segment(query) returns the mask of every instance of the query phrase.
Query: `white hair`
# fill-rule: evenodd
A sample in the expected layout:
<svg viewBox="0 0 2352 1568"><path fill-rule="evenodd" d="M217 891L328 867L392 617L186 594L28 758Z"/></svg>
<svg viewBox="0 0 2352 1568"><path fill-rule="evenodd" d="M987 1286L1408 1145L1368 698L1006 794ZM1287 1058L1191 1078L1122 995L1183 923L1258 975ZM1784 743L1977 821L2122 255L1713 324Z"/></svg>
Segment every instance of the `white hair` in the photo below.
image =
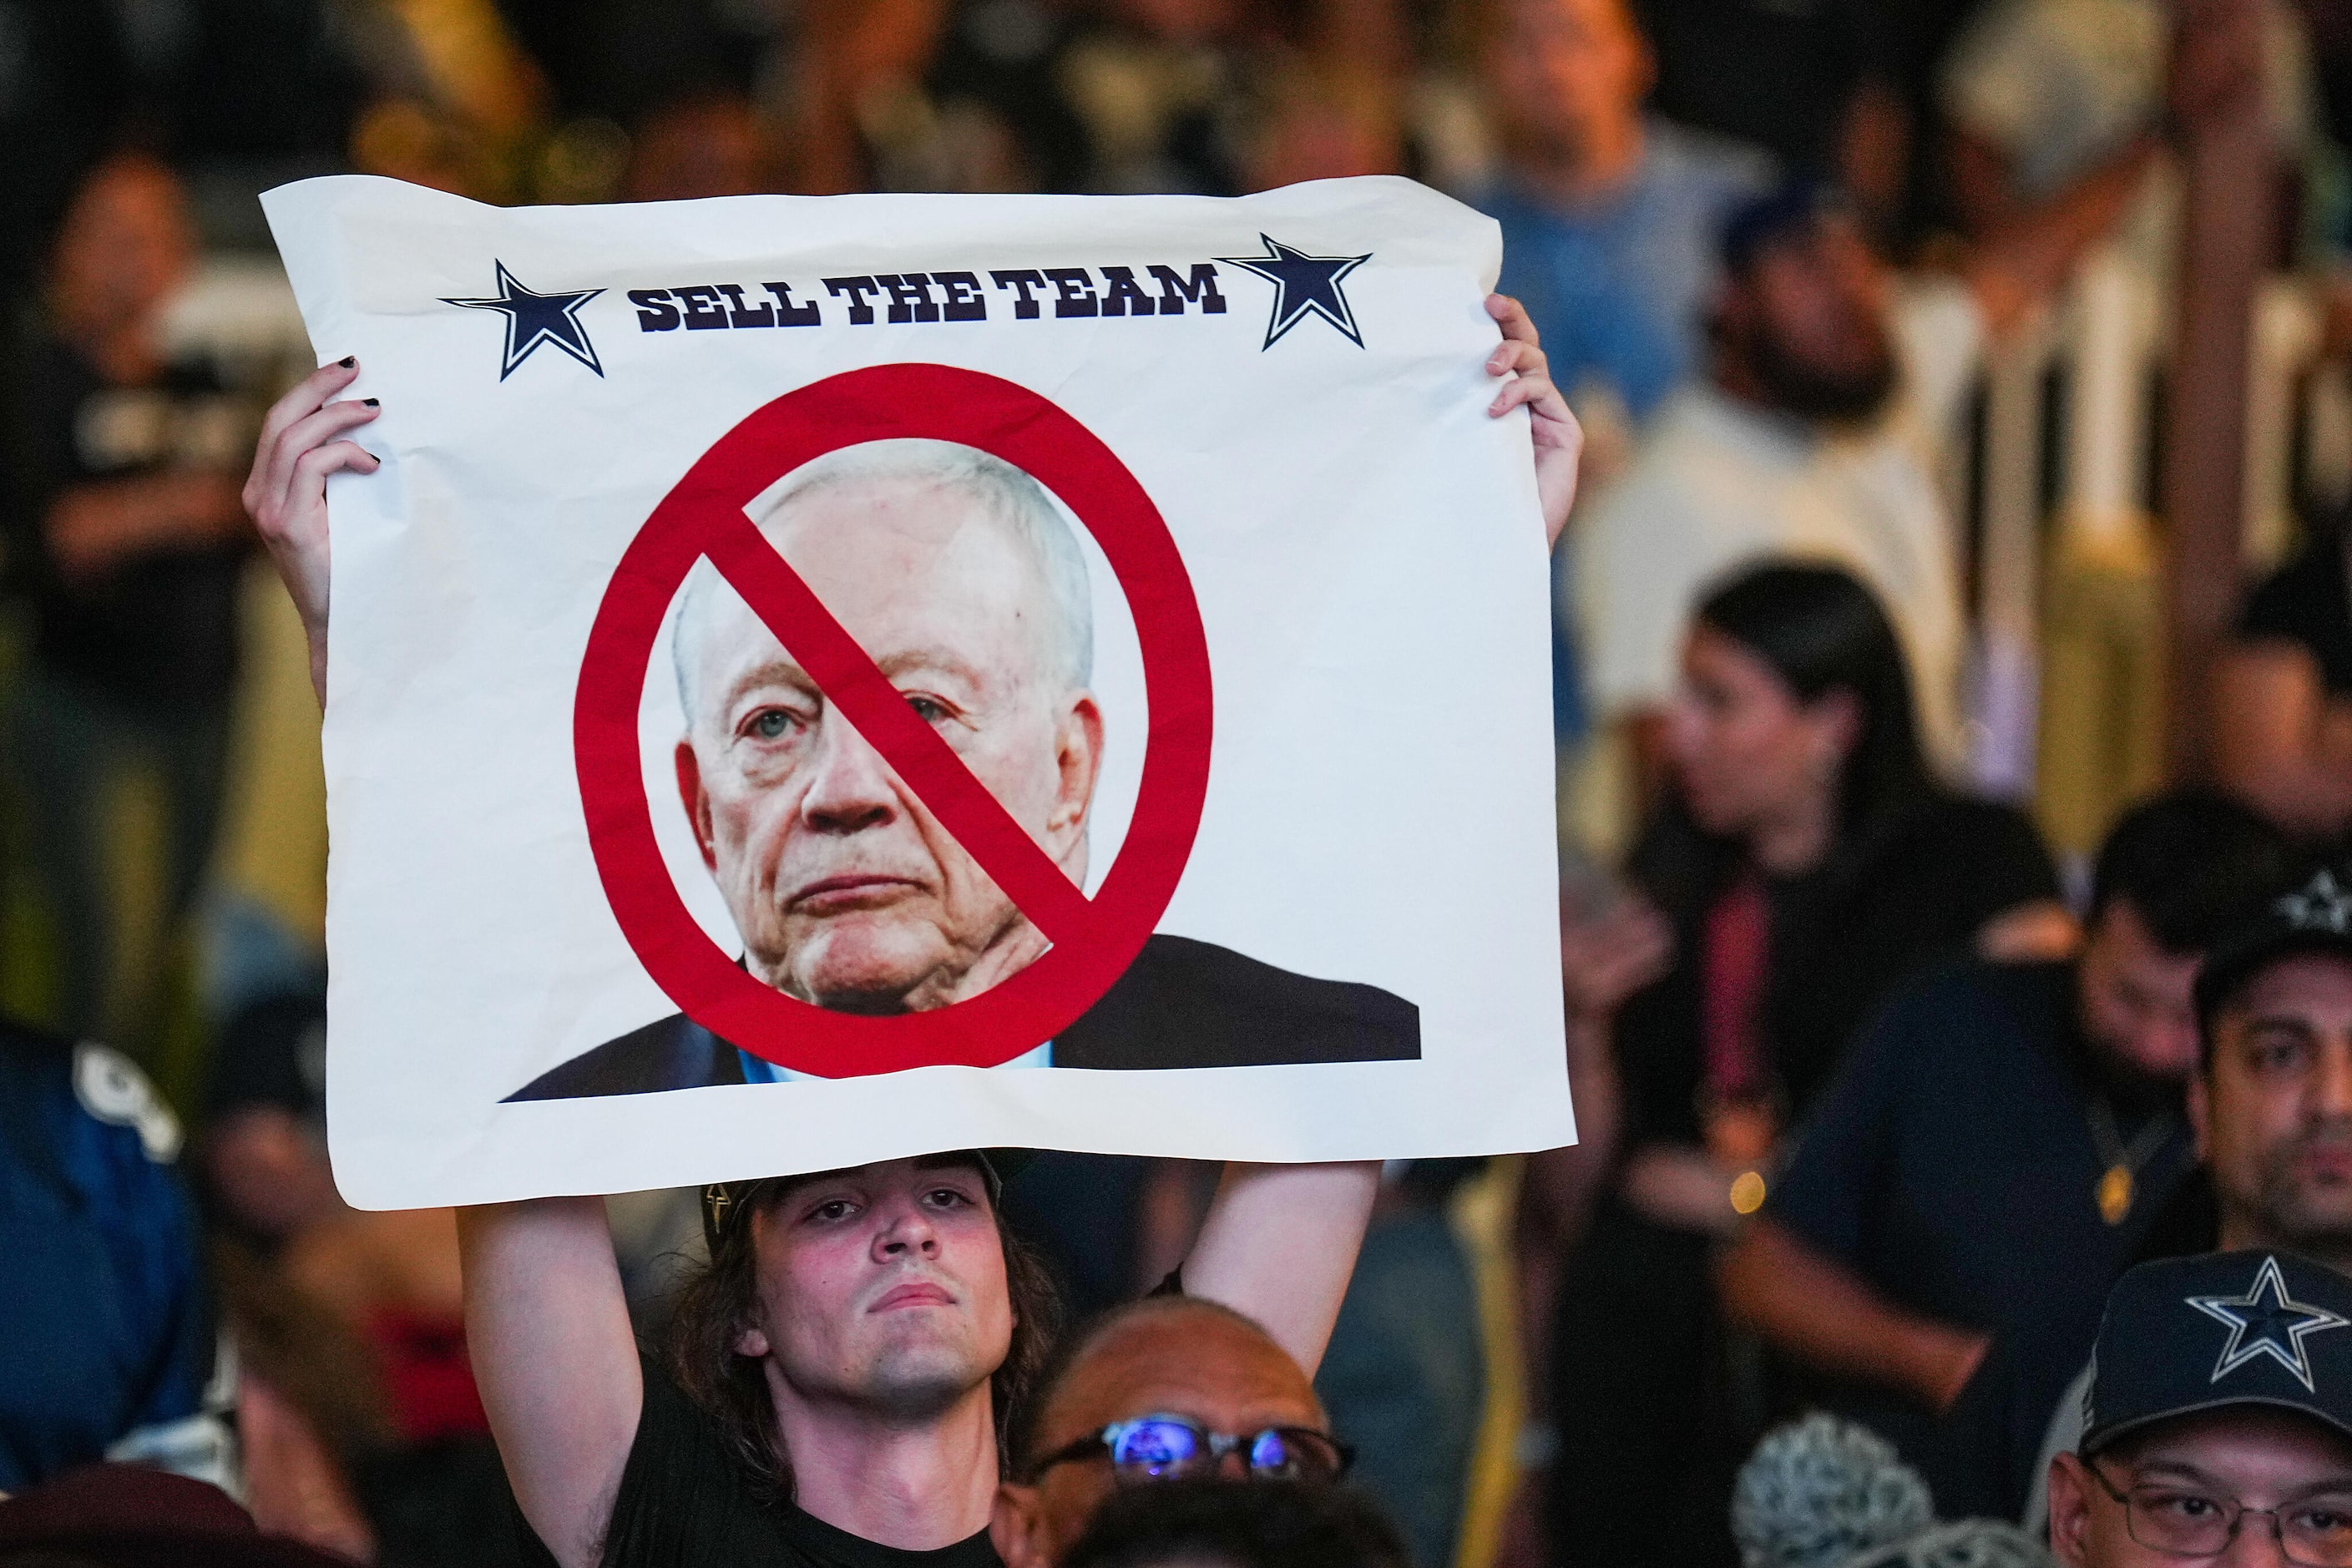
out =
<svg viewBox="0 0 2352 1568"><path fill-rule="evenodd" d="M829 452L795 470L773 495L759 521L763 530L789 505L831 489L861 482L891 481L932 486L964 495L985 509L1028 552L1046 591L1054 624L1048 630L1055 673L1070 691L1085 687L1091 679L1093 632L1090 574L1072 530L1044 488L1024 470L991 454L956 443L927 438L895 438L869 442ZM673 660L681 707L692 725L697 703L692 666L700 642L702 607L719 574L705 558L689 572L673 644Z"/></svg>

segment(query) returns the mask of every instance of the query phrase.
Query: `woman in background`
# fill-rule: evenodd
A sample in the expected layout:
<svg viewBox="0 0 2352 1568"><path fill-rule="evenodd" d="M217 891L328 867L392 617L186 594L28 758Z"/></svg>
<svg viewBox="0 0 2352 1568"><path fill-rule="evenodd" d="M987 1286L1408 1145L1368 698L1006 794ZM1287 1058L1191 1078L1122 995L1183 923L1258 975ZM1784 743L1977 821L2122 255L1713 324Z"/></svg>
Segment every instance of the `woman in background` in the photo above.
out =
<svg viewBox="0 0 2352 1568"><path fill-rule="evenodd" d="M1563 953L1584 1145L1531 1160L1519 1219L1532 1401L1558 1414L1526 1457L1558 1478L1541 1500L1555 1562L1704 1568L1737 1562L1726 1521L1732 1472L1765 1418L1758 1378L1732 1364L1744 1352L1724 1333L1708 1273L1711 1247L1762 1200L1774 1149L1802 1117L1857 1029L1895 984L1927 962L1970 952L2013 959L2063 956L2075 937L2049 858L2030 822L2011 808L1958 796L1936 783L1923 760L1902 650L1880 605L1853 577L1830 565L1769 563L1716 588L1696 613L1669 728L1675 788L1628 859L1632 892L1611 911L1570 925Z"/></svg>

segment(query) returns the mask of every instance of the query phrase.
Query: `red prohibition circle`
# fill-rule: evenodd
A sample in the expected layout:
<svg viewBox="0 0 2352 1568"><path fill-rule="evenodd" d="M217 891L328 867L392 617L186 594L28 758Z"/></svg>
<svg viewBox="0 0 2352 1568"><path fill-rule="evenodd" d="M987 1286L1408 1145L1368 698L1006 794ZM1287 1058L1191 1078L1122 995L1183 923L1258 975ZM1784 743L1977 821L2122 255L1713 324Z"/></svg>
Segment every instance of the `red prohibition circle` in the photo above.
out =
<svg viewBox="0 0 2352 1568"><path fill-rule="evenodd" d="M1212 683L1204 629L1185 565L1156 507L1118 458L1076 419L1040 395L993 375L936 364L898 363L841 374L780 396L745 417L699 458L650 514L617 563L589 634L574 703L575 759L590 843L609 904L644 968L686 1015L722 1039L787 1068L836 1079L934 1065L995 1066L1065 1030L1128 969L1172 898L1196 835L1206 795L1213 725ZM834 702L1053 943L1033 964L977 996L932 1011L877 1017L829 1011L781 994L748 973L694 921L673 883L656 841L639 751L638 715L650 656L670 603L696 560L709 556ZM753 526L744 509L783 475L835 448L893 437L930 437L985 450L1030 474L1061 499L1096 538L1124 591L1139 637L1150 712L1139 798L1121 849L1093 899L1084 897L907 705Z"/></svg>

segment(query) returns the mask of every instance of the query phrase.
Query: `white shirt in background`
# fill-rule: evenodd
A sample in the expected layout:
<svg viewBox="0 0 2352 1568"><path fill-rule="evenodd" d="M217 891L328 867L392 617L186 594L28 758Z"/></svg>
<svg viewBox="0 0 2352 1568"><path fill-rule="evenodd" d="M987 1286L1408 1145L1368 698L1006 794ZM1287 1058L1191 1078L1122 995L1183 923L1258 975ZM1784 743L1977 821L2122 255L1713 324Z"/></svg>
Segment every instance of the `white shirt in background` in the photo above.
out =
<svg viewBox="0 0 2352 1568"><path fill-rule="evenodd" d="M1881 597L1910 664L1924 745L1942 771L1956 771L1964 753L1958 695L1965 640L1954 535L1937 479L1941 451L1979 360L1983 323L1971 294L1957 280L1938 279L1905 288L1893 314L1902 380L1893 406L1864 430L1832 434L1698 384L1666 403L1626 477L1599 501L1572 544L1590 701L1603 721L1667 703L1679 683L1681 648L1694 605L1725 576L1768 557L1825 561L1849 568Z"/></svg>

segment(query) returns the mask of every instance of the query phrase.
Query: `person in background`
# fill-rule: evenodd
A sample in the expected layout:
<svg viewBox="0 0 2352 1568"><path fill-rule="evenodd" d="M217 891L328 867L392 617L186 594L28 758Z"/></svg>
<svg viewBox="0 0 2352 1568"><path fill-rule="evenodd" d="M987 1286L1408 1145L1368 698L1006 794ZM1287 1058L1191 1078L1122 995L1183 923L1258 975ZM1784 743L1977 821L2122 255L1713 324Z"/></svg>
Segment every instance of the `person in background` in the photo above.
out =
<svg viewBox="0 0 2352 1568"><path fill-rule="evenodd" d="M214 1378L215 1345L194 1216L176 1169L182 1129L144 1077L120 1054L0 1021L0 1494L17 1492L68 1470L110 1458L166 1468L220 1485L234 1479L231 1439Z"/></svg>
<svg viewBox="0 0 2352 1568"><path fill-rule="evenodd" d="M2296 837L2321 844L2340 840L2352 826L2352 574L2347 574L2347 520L2340 514L2314 529L2300 551L2252 590L2239 615L2232 637L2214 666L2214 762L2218 778L2255 808Z"/></svg>
<svg viewBox="0 0 2352 1568"><path fill-rule="evenodd" d="M2324 1568L2352 1562L2352 1282L2300 1258L2265 1250L2234 1252L2140 1265L2115 1284L2098 1333L2082 1441L2050 1462L2051 1548L2065 1568L2155 1568L2186 1560L2231 1564L2291 1563Z"/></svg>
<svg viewBox="0 0 2352 1568"><path fill-rule="evenodd" d="M226 396L209 374L173 363L162 337L163 310L191 274L196 245L178 178L154 157L126 152L99 163L84 179L50 248L45 310L5 382L10 568L33 605L33 650L15 706L11 752L32 819L32 865L58 923L61 996L55 1022L69 1034L132 1039L149 1023L168 941L207 866L217 813L237 650L237 583L251 535L238 502L235 461L255 428L243 404ZM126 945L115 889L148 870L113 863L124 837L108 813L130 781L144 776L161 785L165 815L158 922Z"/></svg>
<svg viewBox="0 0 2352 1568"><path fill-rule="evenodd" d="M246 1443L249 1505L265 1526L393 1567L494 1568L515 1561L509 1495L467 1359L454 1222L448 1210L366 1212L349 1209L335 1190L325 1143L325 998L299 992L257 999L228 1020L215 1047L205 1122L194 1151L214 1230L213 1258L226 1324L239 1355L238 1423Z"/></svg>
<svg viewBox="0 0 2352 1568"><path fill-rule="evenodd" d="M1572 1016L1571 1079L1612 1090L1580 1123L1587 1144L1531 1158L1521 1201L1519 1242L1535 1408L1552 1412L1548 1512L1554 1562L1691 1567L1731 1561L1724 1509L1734 1467L1754 1436L1733 1415L1724 1334L1709 1275L1710 1252L1756 1199L1780 1137L1806 1116L1858 1026L1908 973L1939 955L2048 953L2073 941L2052 866L2030 824L2011 808L1957 798L1935 784L1921 752L1901 647L1876 601L1853 576L1833 567L1788 564L1755 567L1709 594L1694 621L1670 726L1677 786L1633 853L1628 872L1641 892L1612 916L1570 928L1562 952ZM1600 1194L1586 1220L1579 1192L1597 1182Z"/></svg>
<svg viewBox="0 0 2352 1568"><path fill-rule="evenodd" d="M1334 1437L1307 1374L1291 1354L1256 1322L1223 1306L1177 1294L1160 1294L1119 1307L1063 1342L1041 1371L1013 1431L1006 1480L996 1489L990 1533L1006 1568L1056 1568L1108 1500L1127 1489L1212 1475L1329 1489L1348 1472L1351 1452Z"/></svg>
<svg viewBox="0 0 2352 1568"><path fill-rule="evenodd" d="M1495 184L1475 203L1502 226L1504 242L1503 290L1521 299L1544 336L1558 381L1572 396L1612 395L1633 420L1643 423L1690 374L1703 356L1703 310L1717 272L1717 239L1731 209L1771 184L1769 161L1752 149L1688 132L1642 109L1656 73L1649 47L1625 0L1491 0L1481 11L1478 65L1503 155Z"/></svg>
<svg viewBox="0 0 2352 1568"><path fill-rule="evenodd" d="M2195 992L2202 1053L2186 1100L2201 1167L2156 1222L2136 1262L2221 1250L2291 1252L2352 1278L2352 868L2339 864L2324 869L2221 939L2199 972ZM2074 1383L2053 1405L2022 1399L2014 1386L1995 1387L1982 1402L1989 1458L2015 1491L2027 1491L2023 1518L2030 1529L2047 1521L2046 1481L2053 1457L2078 1447L2091 1373L2078 1345L2048 1345L2042 1334L2014 1363L2079 1368Z"/></svg>
<svg viewBox="0 0 2352 1568"><path fill-rule="evenodd" d="M1060 1568L1408 1568L1410 1562L1393 1529L1366 1500L1349 1489L1284 1481L1235 1482L1207 1479L1123 1490L1105 1501L1084 1534L1063 1557Z"/></svg>
<svg viewBox="0 0 2352 1568"><path fill-rule="evenodd" d="M1992 0L1962 26L1943 68L1941 87L1949 184L1957 214L1969 235L1988 236L2026 220L2034 209L2086 183L2111 188L2131 214L2122 237L2145 267L2167 268L2174 239L2162 200L2152 200L2149 176L2166 151L2164 120L2180 102L2267 90L2283 146L2309 122L2307 60L2291 7L2263 0ZM2167 53L2190 75L2174 81L2168 107Z"/></svg>
<svg viewBox="0 0 2352 1568"><path fill-rule="evenodd" d="M1956 774L1965 752L1958 695L1965 638L1951 532L1937 477L1948 434L1987 337L2008 329L2062 281L2076 258L2113 226L2132 188L2094 178L2079 181L1961 253L1958 275L1897 282L1874 254L1851 206L1826 187L1799 180L1737 211L1722 232L1722 278L1709 307L1706 374L1661 408L1627 477L1598 500L1578 533L1573 572L1590 705L1596 723L1622 727L1643 795L1654 791L1664 763L1663 716L1689 609L1706 584L1744 561L1777 554L1833 560L1857 572L1888 606L1910 661L1924 737L1939 769ZM2245 84L2213 63L2235 46L2224 32L2187 28L2179 37L2170 80L2174 122L2188 129L2230 111Z"/></svg>
<svg viewBox="0 0 2352 1568"><path fill-rule="evenodd" d="M1885 1435L1921 1470L1946 1512L2015 1516L2019 1501L1980 1475L1968 1455L1967 1429L1939 1424L1999 1342L2031 1342L2042 1385L2020 1384L2013 1397L2045 1413L2089 1346L2105 1291L2147 1236L2193 1160L2181 1092L2199 1059L2191 984L2207 951L2286 881L2293 865L2285 842L2252 815L2217 795L2189 792L2159 797L2129 812L2109 835L2095 863L2087 941L2076 963L1967 964L1922 978L1889 1001L1820 1102L1790 1162L1719 1266L1726 1309L1777 1352L1826 1379L1820 1399Z"/></svg>

